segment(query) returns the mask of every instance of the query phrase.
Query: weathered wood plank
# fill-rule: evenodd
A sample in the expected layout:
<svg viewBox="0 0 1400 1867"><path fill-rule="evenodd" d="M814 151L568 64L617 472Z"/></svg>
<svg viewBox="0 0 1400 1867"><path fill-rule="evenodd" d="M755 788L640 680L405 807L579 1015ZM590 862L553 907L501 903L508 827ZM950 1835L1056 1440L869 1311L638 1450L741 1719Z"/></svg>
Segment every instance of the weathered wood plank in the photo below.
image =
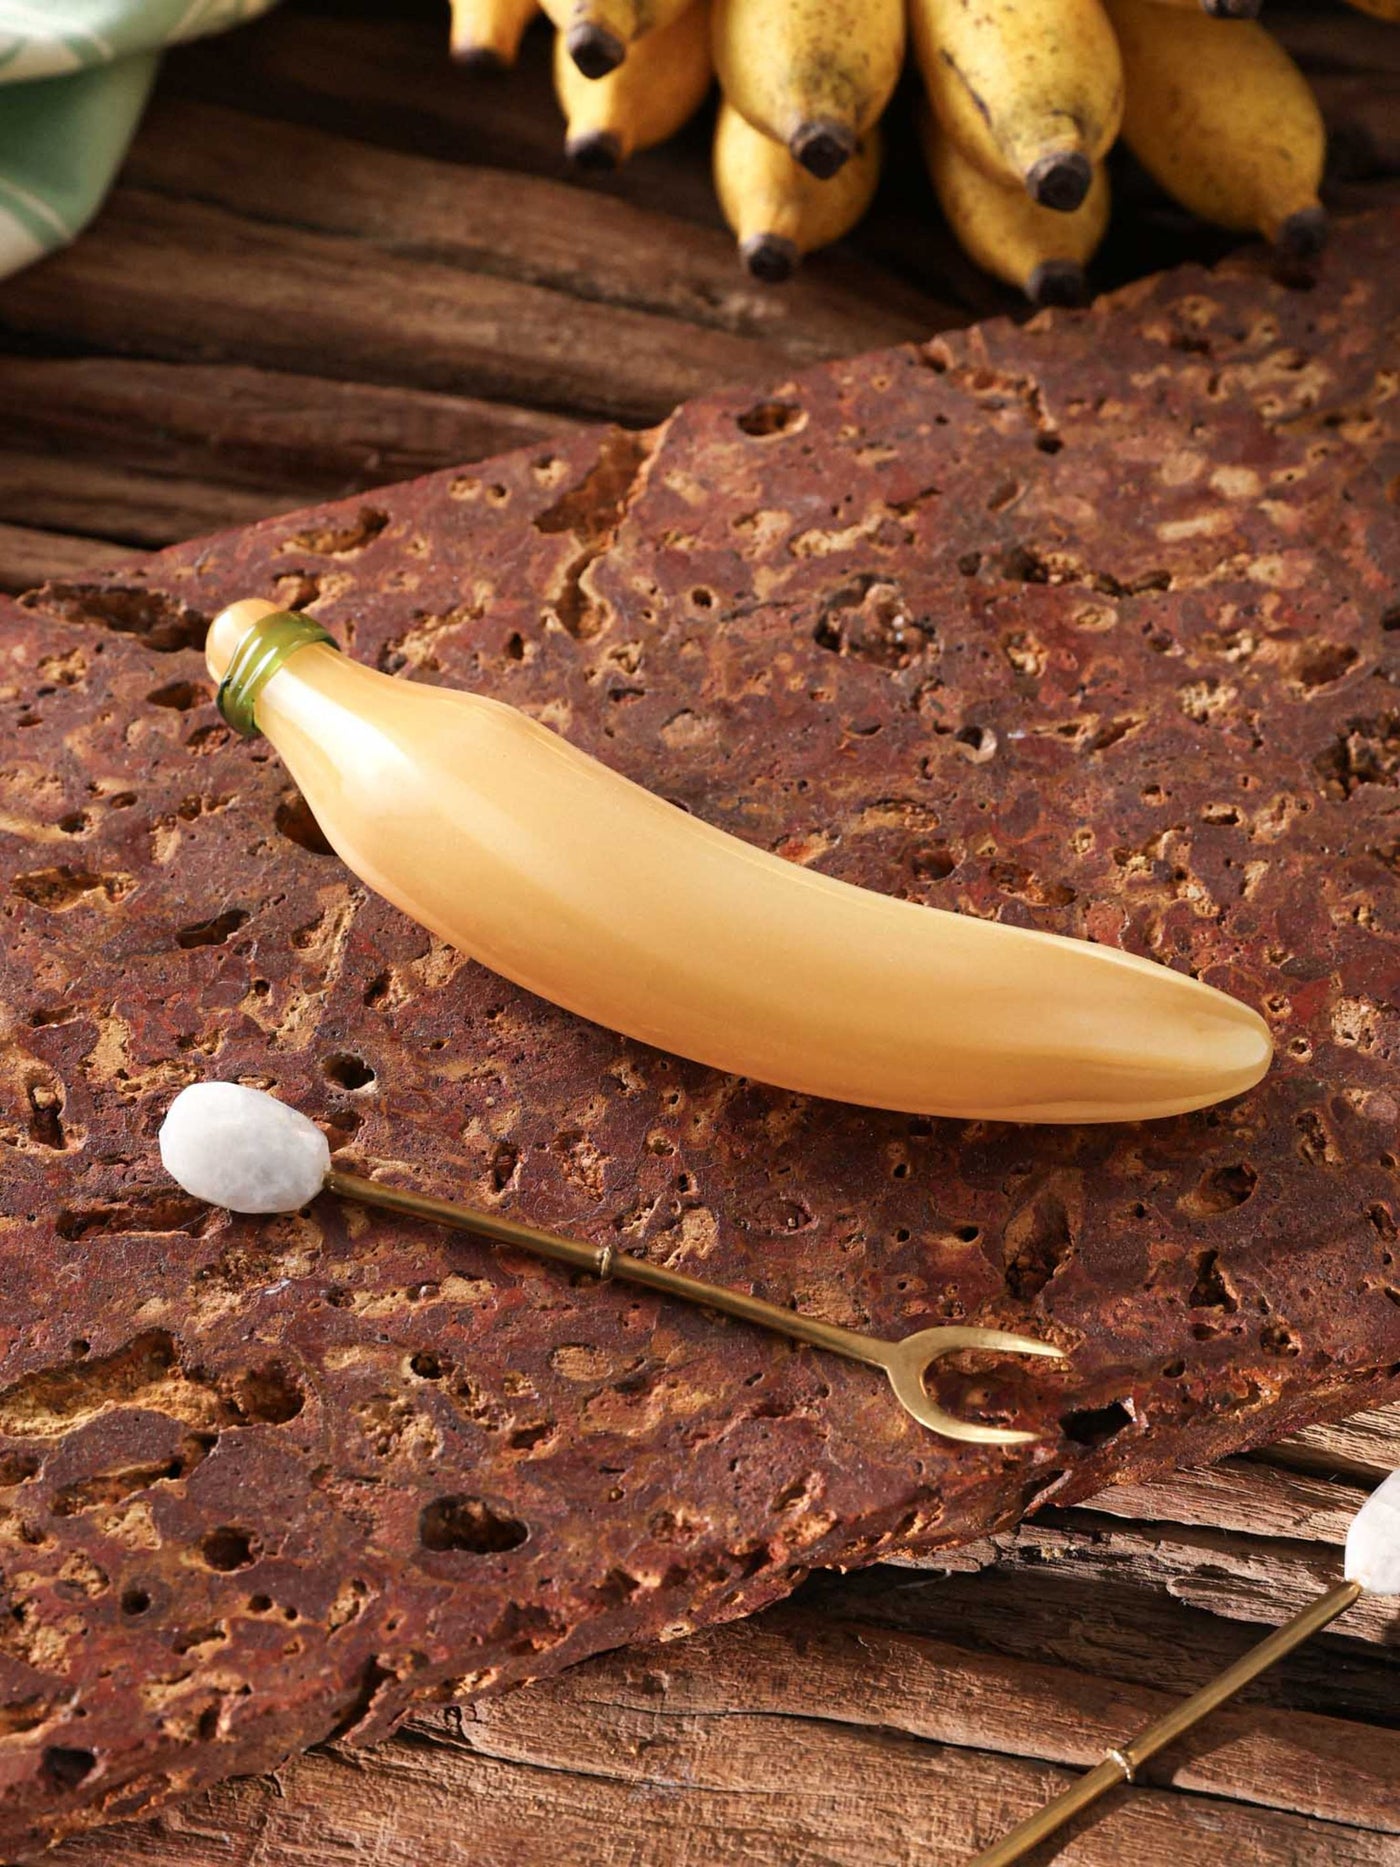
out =
<svg viewBox="0 0 1400 1867"><path fill-rule="evenodd" d="M679 401L712 387L781 378L791 365L778 345L653 314L584 301L558 291L391 253L349 239L253 222L222 209L119 186L99 220L76 245L27 269L0 287L0 328L101 349L190 361L232 361L587 412L634 422L659 420Z"/></svg>
<svg viewBox="0 0 1400 1867"><path fill-rule="evenodd" d="M1071 1511L1030 1520L1016 1531L980 1540L951 1552L954 1569L965 1573L974 1562L982 1569L1055 1568L1064 1574L1091 1581L1130 1581L1139 1588L1164 1590L1175 1598L1232 1619L1276 1624L1337 1581L1341 1569L1336 1550L1325 1545L1237 1537L1228 1532L1158 1524L1128 1527L1089 1511ZM1393 1602L1364 1595L1345 1617L1348 1637L1400 1646L1400 1617ZM941 1556L892 1558L892 1567L942 1568Z"/></svg>
<svg viewBox="0 0 1400 1867"><path fill-rule="evenodd" d="M551 87L549 30L541 21L527 36L517 68L499 80L466 73L446 58L446 13L352 18L283 7L226 39L183 47L168 60L165 83L188 97L243 108L254 98L260 115L340 131L353 120L356 137L435 158L558 177L570 172L563 152L563 122ZM717 228L722 224L705 160L709 134L708 116L613 176L588 176L587 191L602 198L626 199Z"/></svg>
<svg viewBox="0 0 1400 1867"><path fill-rule="evenodd" d="M190 477L169 476L87 458L0 448L0 513L17 525L79 532L137 547L152 547L257 520L303 503L296 495L276 486L229 486Z"/></svg>
<svg viewBox="0 0 1400 1867"><path fill-rule="evenodd" d="M288 124L269 126L240 111L166 98L152 110L127 162L126 179L139 188L222 207L249 219L352 237L397 255L423 258L564 293L596 303L656 313L705 327L768 341L798 364L922 336L966 320L965 314L886 277L867 278L856 292L810 274L779 293L748 279L737 264L730 235L550 179L464 164L431 160Z"/></svg>
<svg viewBox="0 0 1400 1867"><path fill-rule="evenodd" d="M1026 1569L930 1576L883 1566L841 1579L814 1575L795 1600L843 1621L899 1628L987 1651L1155 1689L1169 1679L1188 1692L1228 1666L1261 1632L1132 1582ZM1328 1632L1306 1645L1250 1688L1253 1702L1388 1725L1395 1721L1395 1651L1351 1639L1345 1632Z"/></svg>
<svg viewBox="0 0 1400 1867"><path fill-rule="evenodd" d="M280 1771L275 1796L261 1783L233 1785L130 1833L72 1842L52 1857L62 1867L187 1861L310 1860L366 1863L528 1861L557 1855L585 1863L901 1863L961 1861L1071 1780L1062 1768L980 1747L988 1727L1022 1744L1048 1714L1079 1762L1088 1762L1101 1732L1163 1702L1164 1694L1118 1696L1085 1679L1060 1700L1052 1668L1001 1667L924 1643L882 1640L795 1617L754 1638L759 1628L730 1630L650 1654L605 1657L551 1683L479 1705L417 1716L402 1736L367 1759L338 1749L311 1753ZM1395 1822L1394 1733L1363 1733L1348 1760L1345 1728L1239 1709L1179 1770L1192 1795L1147 1788L1120 1795L1060 1858L1093 1867L1134 1867L1162 1857L1194 1863L1392 1863L1399 1857L1393 1833L1198 1792L1209 1782L1287 1783L1295 1796L1333 1795L1333 1807L1377 1805ZM1090 1737L1077 1725L1096 1693L1099 1723Z"/></svg>
<svg viewBox="0 0 1400 1867"><path fill-rule="evenodd" d="M100 538L0 523L0 589L8 594L19 594L48 579L73 577L126 562L134 555L129 547Z"/></svg>
<svg viewBox="0 0 1400 1867"><path fill-rule="evenodd" d="M1085 1766L1099 1760L1106 1747L1168 1710L1178 1696L1169 1681L1155 1691L1057 1667L1008 1659L905 1633L854 1626L817 1612L783 1608L668 1649L609 1657L569 1675L556 1687L506 1695L463 1714L472 1748L498 1758L585 1772L597 1753L599 1720L616 1719L636 1738L660 1716L668 1718L813 1717L857 1728L897 1731L928 1742ZM1400 1833L1400 1732L1257 1705L1224 1708L1207 1732L1163 1755L1149 1771L1151 1780L1349 1824ZM644 1780L645 1754L636 1743L620 1747Z"/></svg>
<svg viewBox="0 0 1400 1867"><path fill-rule="evenodd" d="M1084 1507L1087 1511L1149 1523L1215 1528L1261 1538L1284 1538L1340 1544L1365 1493L1354 1486L1244 1458L1231 1458L1212 1468L1183 1472L1149 1483L1117 1485L1097 1494Z"/></svg>
<svg viewBox="0 0 1400 1867"><path fill-rule="evenodd" d="M1311 1427L1250 1455L1254 1459L1289 1468L1340 1477L1371 1487L1400 1465L1400 1404L1394 1404L1338 1422Z"/></svg>
<svg viewBox="0 0 1400 1867"><path fill-rule="evenodd" d="M60 450L147 471L238 485L286 488L308 504L574 432L580 424L560 414L442 394L232 365L181 364L116 357L0 358L0 418L11 446Z"/></svg>

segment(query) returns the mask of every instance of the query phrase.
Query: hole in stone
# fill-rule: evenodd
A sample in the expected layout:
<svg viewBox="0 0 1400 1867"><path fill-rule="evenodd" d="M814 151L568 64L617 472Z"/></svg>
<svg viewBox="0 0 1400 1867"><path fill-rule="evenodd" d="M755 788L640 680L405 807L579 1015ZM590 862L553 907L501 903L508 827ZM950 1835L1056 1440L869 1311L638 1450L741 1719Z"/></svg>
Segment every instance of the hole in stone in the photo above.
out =
<svg viewBox="0 0 1400 1867"><path fill-rule="evenodd" d="M1195 1280L1188 1300L1191 1308L1214 1308L1231 1314L1238 1310L1238 1300L1219 1268L1217 1250L1204 1251L1197 1263Z"/></svg>
<svg viewBox="0 0 1400 1867"><path fill-rule="evenodd" d="M48 1746L43 1753L43 1772L55 1787L62 1791L76 1788L90 1776L96 1767L97 1761L95 1754L90 1750L64 1746Z"/></svg>
<svg viewBox="0 0 1400 1867"><path fill-rule="evenodd" d="M201 647L209 625L207 617L156 591L132 586L118 587L76 583L50 582L24 600L22 606L78 623L98 626L140 637L145 647L162 652Z"/></svg>
<svg viewBox="0 0 1400 1867"><path fill-rule="evenodd" d="M1115 1401L1101 1408L1075 1410L1062 1416L1060 1424L1064 1435L1076 1443L1089 1447L1103 1446L1133 1422L1133 1415L1123 1403Z"/></svg>
<svg viewBox="0 0 1400 1867"><path fill-rule="evenodd" d="M254 1560L254 1538L250 1532L231 1526L223 1526L207 1533L201 1541L200 1550L204 1560L209 1567L220 1572L231 1572L250 1565Z"/></svg>
<svg viewBox="0 0 1400 1867"><path fill-rule="evenodd" d="M334 852L306 802L299 793L292 793L279 803L274 814L275 827L286 838L310 853L329 855Z"/></svg>
<svg viewBox="0 0 1400 1867"><path fill-rule="evenodd" d="M981 1236L981 1228L974 1224L964 1224L954 1228L954 1236L962 1242L971 1243L976 1242Z"/></svg>
<svg viewBox="0 0 1400 1867"><path fill-rule="evenodd" d="M772 400L754 405L736 418L738 427L747 435L766 438L795 431L806 424L806 412L796 403Z"/></svg>
<svg viewBox="0 0 1400 1867"><path fill-rule="evenodd" d="M1181 1202L1182 1210L1194 1217L1210 1217L1238 1208L1252 1197L1257 1186L1258 1173L1249 1163L1240 1162L1209 1169L1195 1187Z"/></svg>
<svg viewBox="0 0 1400 1867"><path fill-rule="evenodd" d="M523 635L517 631L508 636L504 651L507 658L518 662L523 661L525 653L525 645Z"/></svg>
<svg viewBox="0 0 1400 1867"><path fill-rule="evenodd" d="M519 1520L499 1514L481 1499L459 1496L445 1496L424 1507L420 1519L420 1539L425 1548L435 1551L458 1551L477 1554L505 1552L519 1547L529 1536L528 1526Z"/></svg>
<svg viewBox="0 0 1400 1867"><path fill-rule="evenodd" d="M961 754L975 764L987 763L995 754L998 741L994 730L983 725L971 724L960 729L954 736L955 743L963 750Z"/></svg>
<svg viewBox="0 0 1400 1867"><path fill-rule="evenodd" d="M209 920L187 926L178 932L176 938L179 947L186 949L223 944L247 922L249 915L247 911L235 908Z"/></svg>
<svg viewBox="0 0 1400 1867"><path fill-rule="evenodd" d="M133 1618L146 1612L151 1604L151 1596L144 1587L134 1586L125 1590L121 1596L120 1603L122 1613Z"/></svg>
<svg viewBox="0 0 1400 1867"><path fill-rule="evenodd" d="M1059 434L1051 432L1044 432L1037 435L1035 445L1038 450L1049 455L1057 454L1063 450L1065 443Z"/></svg>
<svg viewBox="0 0 1400 1867"><path fill-rule="evenodd" d="M261 1614L269 1612L274 1605L271 1597L264 1593L255 1593L248 1598L248 1607L251 1613Z"/></svg>
<svg viewBox="0 0 1400 1867"><path fill-rule="evenodd" d="M1162 1370L1163 1377L1169 1379L1177 1379L1184 1375L1186 1368L1185 1360L1177 1359L1165 1365Z"/></svg>
<svg viewBox="0 0 1400 1867"><path fill-rule="evenodd" d="M163 708L186 711L204 704L212 698L210 689L197 682L185 680L170 682L150 692L146 697L148 704Z"/></svg>
<svg viewBox="0 0 1400 1867"><path fill-rule="evenodd" d="M8 1488L23 1483L37 1475L40 1469L40 1460L33 1454L8 1452L0 1456L0 1487Z"/></svg>
<svg viewBox="0 0 1400 1867"><path fill-rule="evenodd" d="M366 1061L352 1053L335 1053L324 1060L322 1067L324 1076L349 1092L368 1087L376 1081L376 1072Z"/></svg>
<svg viewBox="0 0 1400 1867"><path fill-rule="evenodd" d="M1394 786L1400 783L1400 712L1352 720L1315 762L1325 792L1332 797L1349 798L1363 785Z"/></svg>
<svg viewBox="0 0 1400 1867"><path fill-rule="evenodd" d="M58 827L64 834L77 835L85 831L90 825L90 818L84 810L66 814L58 820Z"/></svg>
<svg viewBox="0 0 1400 1867"><path fill-rule="evenodd" d="M945 845L936 845L923 848L916 853L913 859L913 871L920 879L940 881L947 878L957 866L958 856Z"/></svg>
<svg viewBox="0 0 1400 1867"><path fill-rule="evenodd" d="M696 607L707 610L713 607L716 599L714 593L706 587L698 586L691 590L690 595L691 603Z"/></svg>
<svg viewBox="0 0 1400 1867"><path fill-rule="evenodd" d="M499 1194L508 1188L515 1176L519 1161L519 1150L514 1144L502 1140L494 1150L490 1167L490 1178L493 1189Z"/></svg>
<svg viewBox="0 0 1400 1867"><path fill-rule="evenodd" d="M1030 1301L1039 1295L1061 1267L1074 1253L1075 1245L1067 1211L1062 1200L1052 1192L1046 1192L1007 1221L1004 1236L1005 1266L1004 1274L1007 1290L1020 1301Z"/></svg>
<svg viewBox="0 0 1400 1867"><path fill-rule="evenodd" d="M301 1386L288 1370L277 1364L247 1370L234 1385L234 1400L243 1418L251 1423L286 1424L302 1412L306 1397Z"/></svg>

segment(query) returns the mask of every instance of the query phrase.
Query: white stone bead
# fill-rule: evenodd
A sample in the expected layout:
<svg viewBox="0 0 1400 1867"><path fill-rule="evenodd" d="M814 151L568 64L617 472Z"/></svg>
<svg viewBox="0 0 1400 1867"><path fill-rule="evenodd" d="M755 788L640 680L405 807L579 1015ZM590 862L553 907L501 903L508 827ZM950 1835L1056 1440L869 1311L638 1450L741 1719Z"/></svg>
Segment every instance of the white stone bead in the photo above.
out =
<svg viewBox="0 0 1400 1867"><path fill-rule="evenodd" d="M1370 1593L1393 1596L1400 1595L1400 1471L1395 1471L1374 1491L1353 1520L1347 1535L1345 1551L1345 1576L1359 1583Z"/></svg>
<svg viewBox="0 0 1400 1867"><path fill-rule="evenodd" d="M224 1081L187 1086L172 1102L159 1133L161 1160L172 1177L194 1197L237 1212L256 1214L296 1211L316 1196L330 1167L330 1150L324 1134L304 1114L260 1090Z"/></svg>

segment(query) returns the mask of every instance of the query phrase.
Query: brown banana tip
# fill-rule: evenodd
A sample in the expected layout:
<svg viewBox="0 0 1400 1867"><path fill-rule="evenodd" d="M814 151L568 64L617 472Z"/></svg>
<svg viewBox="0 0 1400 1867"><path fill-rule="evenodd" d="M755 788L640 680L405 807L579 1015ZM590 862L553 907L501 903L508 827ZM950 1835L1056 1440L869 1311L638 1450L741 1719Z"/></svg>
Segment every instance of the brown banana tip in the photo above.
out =
<svg viewBox="0 0 1400 1867"><path fill-rule="evenodd" d="M821 121L802 124L789 142L789 150L794 159L819 180L831 179L855 152L858 140L847 125Z"/></svg>
<svg viewBox="0 0 1400 1867"><path fill-rule="evenodd" d="M1087 156L1078 151L1061 151L1042 157L1031 166L1025 177L1025 185L1032 198L1041 206L1061 212L1073 212L1081 206L1087 196L1093 177L1092 166Z"/></svg>
<svg viewBox="0 0 1400 1867"><path fill-rule="evenodd" d="M1031 273L1025 285L1026 295L1036 307L1056 306L1070 307L1083 305L1087 297L1087 283L1083 267L1077 261L1061 258L1053 258L1040 262Z"/></svg>
<svg viewBox="0 0 1400 1867"><path fill-rule="evenodd" d="M566 38L566 48L580 72L586 77L594 79L601 78L621 64L626 56L626 45L616 34L596 24L579 24L570 29Z"/></svg>
<svg viewBox="0 0 1400 1867"><path fill-rule="evenodd" d="M500 75L508 69L509 62L496 48L485 45L466 44L459 46L454 44L451 49L454 62L475 75Z"/></svg>
<svg viewBox="0 0 1400 1867"><path fill-rule="evenodd" d="M797 269L800 259L798 248L791 240L776 235L764 233L750 236L741 242L740 251L742 262L751 276L766 283L780 283L789 279Z"/></svg>
<svg viewBox="0 0 1400 1867"><path fill-rule="evenodd" d="M1328 237L1329 225L1326 209L1315 203L1287 217L1278 227L1275 243L1281 255L1292 260L1307 260L1316 257L1321 251Z"/></svg>
<svg viewBox="0 0 1400 1867"><path fill-rule="evenodd" d="M623 159L620 139L614 132L594 131L566 140L566 156L580 170L592 172L606 172L618 169Z"/></svg>

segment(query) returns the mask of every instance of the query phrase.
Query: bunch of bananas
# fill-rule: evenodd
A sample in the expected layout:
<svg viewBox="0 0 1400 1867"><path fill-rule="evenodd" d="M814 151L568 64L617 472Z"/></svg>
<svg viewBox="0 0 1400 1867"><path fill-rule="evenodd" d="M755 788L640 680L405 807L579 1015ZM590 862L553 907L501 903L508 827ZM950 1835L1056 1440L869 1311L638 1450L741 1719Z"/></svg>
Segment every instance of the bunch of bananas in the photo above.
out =
<svg viewBox="0 0 1400 1867"><path fill-rule="evenodd" d="M525 28L541 5L555 28L554 73L570 157L584 167L611 168L673 134L701 105L716 74L723 92L712 149L716 192L750 274L770 282L789 277L803 254L837 239L858 221L874 194L880 167L880 120L899 80L908 41L921 82L921 139L932 184L954 235L977 264L1040 304L1078 302L1110 212L1105 157L1120 132L1140 163L1178 203L1229 230L1261 233L1289 255L1305 258L1321 245L1327 223L1318 196L1325 142L1320 112L1307 82L1279 43L1253 18L1260 0L453 0L453 54L469 65L499 67L513 63ZM1352 0L1368 12L1400 20L1400 0Z"/></svg>

